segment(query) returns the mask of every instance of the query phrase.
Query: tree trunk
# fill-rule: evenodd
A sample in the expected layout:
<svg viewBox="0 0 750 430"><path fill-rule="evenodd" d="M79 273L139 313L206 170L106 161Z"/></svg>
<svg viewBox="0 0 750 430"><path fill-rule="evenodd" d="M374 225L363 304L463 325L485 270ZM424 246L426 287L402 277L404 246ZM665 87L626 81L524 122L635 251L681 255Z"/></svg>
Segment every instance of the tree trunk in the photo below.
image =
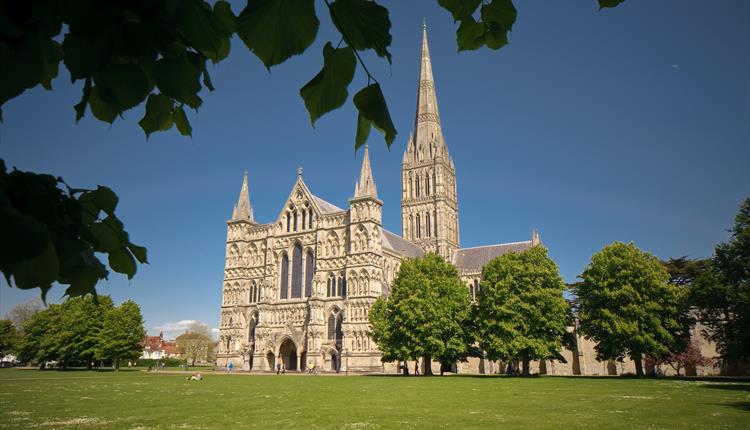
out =
<svg viewBox="0 0 750 430"><path fill-rule="evenodd" d="M522 357L522 375L525 376L529 376L530 374L530 360L527 354Z"/></svg>
<svg viewBox="0 0 750 430"><path fill-rule="evenodd" d="M423 375L426 376L433 376L433 374L431 368L431 356L426 356L424 357L423 368Z"/></svg>
<svg viewBox="0 0 750 430"><path fill-rule="evenodd" d="M636 375L639 376L644 376L642 360L642 357L640 353L634 353L632 357L635 365Z"/></svg>

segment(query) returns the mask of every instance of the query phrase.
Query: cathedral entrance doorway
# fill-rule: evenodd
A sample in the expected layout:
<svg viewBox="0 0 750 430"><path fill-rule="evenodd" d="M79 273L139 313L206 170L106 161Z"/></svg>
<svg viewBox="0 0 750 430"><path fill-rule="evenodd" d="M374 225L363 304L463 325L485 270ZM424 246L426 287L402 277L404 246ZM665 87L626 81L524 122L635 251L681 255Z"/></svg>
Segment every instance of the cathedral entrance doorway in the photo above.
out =
<svg viewBox="0 0 750 430"><path fill-rule="evenodd" d="M267 361L268 368L273 371L276 367L275 358L273 352L268 352L266 357Z"/></svg>
<svg viewBox="0 0 750 430"><path fill-rule="evenodd" d="M298 369L297 362L297 349L294 343L291 339L286 339L282 344L279 350L279 355L283 363L284 367L287 371L295 371Z"/></svg>
<svg viewBox="0 0 750 430"><path fill-rule="evenodd" d="M340 365L339 354L337 350L331 349L328 354L326 361L326 365L327 363L326 369L337 373L340 369Z"/></svg>

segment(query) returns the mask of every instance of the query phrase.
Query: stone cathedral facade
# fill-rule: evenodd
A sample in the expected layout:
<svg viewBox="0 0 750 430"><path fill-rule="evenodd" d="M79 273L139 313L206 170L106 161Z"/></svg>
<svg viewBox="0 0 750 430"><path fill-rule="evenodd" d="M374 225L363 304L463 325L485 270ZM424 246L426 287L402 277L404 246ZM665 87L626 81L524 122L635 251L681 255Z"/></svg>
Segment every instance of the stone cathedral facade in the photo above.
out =
<svg viewBox="0 0 750 430"><path fill-rule="evenodd" d="M384 228L381 221L384 202L379 199L366 145L354 192L346 208L339 207L313 194L304 182L301 169L286 201L275 220L264 224L255 220L250 199L247 172L244 177L238 201L227 224L226 263L222 294L217 366L225 366L230 362L238 368L254 371L271 371L281 364L287 371L304 370L311 362L324 371L381 372L395 370L395 364L382 364L380 351L369 337L368 311L377 298L387 294L403 260L434 252L455 265L474 299L478 290L482 267L493 258L507 252L520 252L541 243L539 235L533 230L530 240L470 248L460 248L456 171L442 132L426 32L423 27L421 58L414 125L402 161L402 236ZM575 351L562 351L567 362L535 363L536 369L550 373L611 374L613 363L596 362L592 343L578 337L579 345ZM500 364L473 358L458 364L450 371L490 373L501 370ZM619 373L629 370L620 365Z"/></svg>

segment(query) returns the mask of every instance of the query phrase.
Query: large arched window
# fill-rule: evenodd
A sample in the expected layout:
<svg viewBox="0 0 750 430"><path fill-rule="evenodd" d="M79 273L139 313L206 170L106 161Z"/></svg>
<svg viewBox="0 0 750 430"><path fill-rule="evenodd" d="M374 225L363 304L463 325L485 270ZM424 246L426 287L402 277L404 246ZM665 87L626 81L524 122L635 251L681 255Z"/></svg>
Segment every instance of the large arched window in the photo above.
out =
<svg viewBox="0 0 750 430"><path fill-rule="evenodd" d="M426 213L426 237L430 237L431 235L431 218L429 213L430 212Z"/></svg>
<svg viewBox="0 0 750 430"><path fill-rule="evenodd" d="M420 197L420 178L418 174L416 177L415 183L416 191L416 197Z"/></svg>
<svg viewBox="0 0 750 430"><path fill-rule="evenodd" d="M301 222L302 230L304 230L306 226L307 222L307 212L306 210L302 210L301 214L302 218Z"/></svg>
<svg viewBox="0 0 750 430"><path fill-rule="evenodd" d="M284 299L288 298L288 286L289 276L288 278L289 270L289 259L287 255L283 254L281 262L281 266L279 271L280 275L280 299Z"/></svg>
<svg viewBox="0 0 750 430"><path fill-rule="evenodd" d="M297 231L298 229L298 214L296 208L293 213L293 231Z"/></svg>
<svg viewBox="0 0 750 430"><path fill-rule="evenodd" d="M431 182L429 174L427 174L425 179L426 183L425 189L426 193L426 196L429 196L431 191Z"/></svg>
<svg viewBox="0 0 750 430"><path fill-rule="evenodd" d="M290 212L287 212L286 215L286 231L289 232L290 232L291 224L291 217Z"/></svg>
<svg viewBox="0 0 750 430"><path fill-rule="evenodd" d="M419 238L421 237L421 221L420 216L418 213L416 216L416 237Z"/></svg>
<svg viewBox="0 0 750 430"><path fill-rule="evenodd" d="M305 258L305 297L311 297L312 295L313 284L314 266L314 258L312 252L308 251Z"/></svg>
<svg viewBox="0 0 750 430"><path fill-rule="evenodd" d="M308 223L308 228L311 229L312 229L313 225L313 212L312 207L310 210L309 208Z"/></svg>
<svg viewBox="0 0 750 430"><path fill-rule="evenodd" d="M292 257L292 287L291 298L297 298L301 297L302 285L302 247L300 243L296 243L293 250Z"/></svg>

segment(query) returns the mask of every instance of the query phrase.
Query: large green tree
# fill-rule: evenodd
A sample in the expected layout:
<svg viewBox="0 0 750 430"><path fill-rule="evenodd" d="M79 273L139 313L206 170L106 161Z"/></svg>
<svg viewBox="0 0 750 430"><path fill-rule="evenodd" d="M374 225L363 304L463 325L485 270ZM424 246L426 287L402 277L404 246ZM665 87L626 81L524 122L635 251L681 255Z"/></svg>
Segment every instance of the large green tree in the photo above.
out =
<svg viewBox="0 0 750 430"><path fill-rule="evenodd" d="M429 252L424 258L408 259L403 262L387 297L378 298L369 314L369 321L372 327L371 336L383 354L383 361L413 360L424 357L427 364L424 369L424 375L431 375L430 361L434 360L441 363L441 368L454 362L465 359L470 351L469 346L471 335L468 329L470 321L471 303L468 288L461 282L456 268L435 254Z"/></svg>
<svg viewBox="0 0 750 430"><path fill-rule="evenodd" d="M11 320L7 319L2 319L0 322L0 360L7 354L16 353L19 345L19 335L15 326Z"/></svg>
<svg viewBox="0 0 750 430"><path fill-rule="evenodd" d="M511 252L494 258L483 268L476 315L476 323L481 346L490 360L506 359L520 359L523 364L523 375L529 375L529 360L540 359L550 359L558 357L562 346L563 337L570 321L568 304L563 295L565 285L559 273L558 266L548 257L546 248L542 246L535 246L530 249L520 253Z"/></svg>
<svg viewBox="0 0 750 430"><path fill-rule="evenodd" d="M669 275L660 261L651 254L638 249L633 243L614 242L592 256L591 261L582 274L582 282L576 285L573 291L576 296L580 332L597 342L596 350L598 359L605 360L613 359L622 360L626 354L634 360L637 375L643 375L642 359L644 354L656 357L664 356L674 349L675 344L683 337L681 288L668 283Z"/></svg>
<svg viewBox="0 0 750 430"><path fill-rule="evenodd" d="M235 34L268 70L307 50L317 38L320 22L315 0L248 0L238 15L227 1L179 0L132 0L127 2L107 0L0 0L0 122L4 103L39 85L50 91L62 62L73 82L82 81L81 100L73 106L77 123L88 109L95 118L110 124L130 109L145 104L144 114L138 123L148 138L151 133L176 128L181 135L189 136L193 133L185 109L198 110L203 102L199 94L204 88L214 90L207 63L218 64L229 55ZM134 245L114 213L117 197L108 187L82 191L68 187L61 178L49 175L6 173L4 163L0 160L0 267L8 283L22 289L40 288L43 299L54 281L68 286L64 294L73 297L95 292L95 285L109 273L96 254L108 254L109 268L132 278L136 272L136 261L146 263L146 248ZM390 63L391 23L388 9L371 0L322 0L322 8L340 37L327 42L322 51L322 67L299 91L313 124L322 116L346 103L358 62L368 81L351 99L357 111L355 149L365 143L372 127L382 133L389 148L397 134L380 85L361 59L360 52L371 50ZM518 15L512 0L437 0L438 5L448 11L457 23L456 40L459 51L504 47ZM598 0L600 9L617 6L624 0Z"/></svg>
<svg viewBox="0 0 750 430"><path fill-rule="evenodd" d="M725 360L743 360L750 361L750 198L746 198L742 203L730 231L731 236L728 242L717 245L708 269L691 286L691 300L698 310L699 319L710 329L708 332L710 339L717 343L718 350Z"/></svg>
<svg viewBox="0 0 750 430"><path fill-rule="evenodd" d="M98 334L96 356L98 360L112 362L118 370L121 360L136 360L141 354L143 349L141 345L146 334L143 319L140 308L135 302L129 300L106 311L101 328Z"/></svg>

